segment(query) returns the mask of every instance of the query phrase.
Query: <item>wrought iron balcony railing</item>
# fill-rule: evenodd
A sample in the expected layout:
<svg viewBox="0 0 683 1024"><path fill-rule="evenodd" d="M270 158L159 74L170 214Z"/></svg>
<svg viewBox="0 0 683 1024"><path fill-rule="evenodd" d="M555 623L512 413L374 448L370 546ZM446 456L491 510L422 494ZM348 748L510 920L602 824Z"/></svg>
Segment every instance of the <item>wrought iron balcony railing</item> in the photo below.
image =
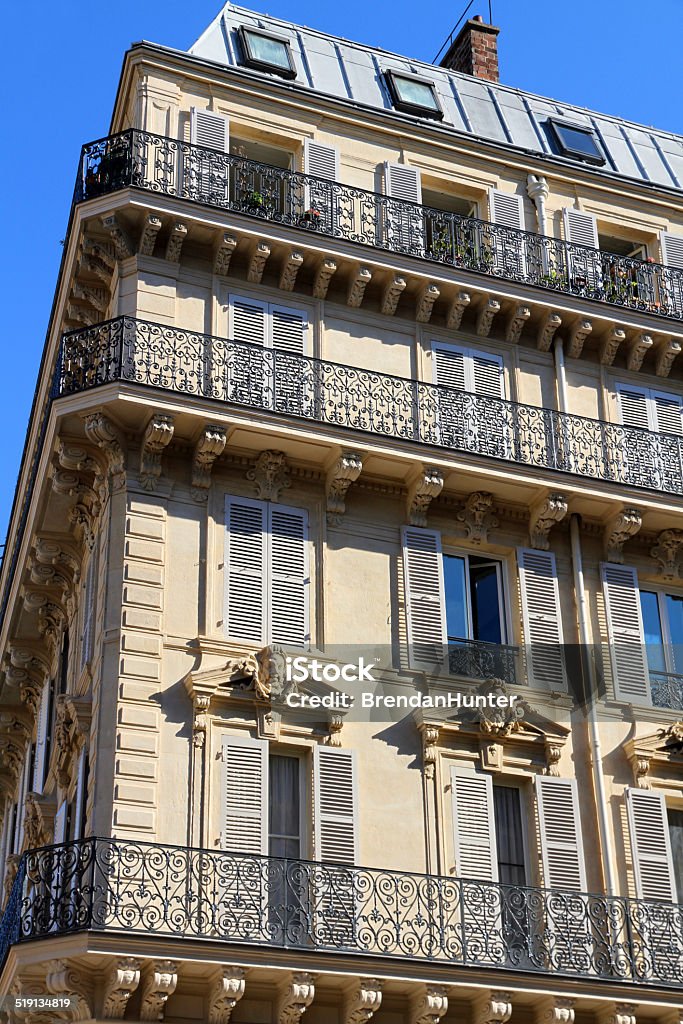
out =
<svg viewBox="0 0 683 1024"><path fill-rule="evenodd" d="M661 672L650 669L649 673L651 697L653 706L672 709L678 711L683 711L683 674Z"/></svg>
<svg viewBox="0 0 683 1024"><path fill-rule="evenodd" d="M83 146L74 200L78 202L130 187L176 197L372 247L528 285L677 320L683 319L683 270L677 269L415 204L351 186L268 165L131 128L124 132Z"/></svg>
<svg viewBox="0 0 683 1024"><path fill-rule="evenodd" d="M518 647L455 637L448 637L448 666L451 673L473 679L481 680L500 679L511 685L517 684L517 657L519 653Z"/></svg>
<svg viewBox="0 0 683 1024"><path fill-rule="evenodd" d="M248 408L353 430L600 480L675 494L683 494L683 437L653 432L474 394L452 388L207 335L127 317L122 317L64 335L54 386L55 398L117 381L126 381Z"/></svg>
<svg viewBox="0 0 683 1024"><path fill-rule="evenodd" d="M683 906L395 871L105 839L91 839L25 853L0 929L3 960L10 944L85 931L114 932L217 942L263 945L354 956L398 957L434 963L672 987L683 984Z"/></svg>

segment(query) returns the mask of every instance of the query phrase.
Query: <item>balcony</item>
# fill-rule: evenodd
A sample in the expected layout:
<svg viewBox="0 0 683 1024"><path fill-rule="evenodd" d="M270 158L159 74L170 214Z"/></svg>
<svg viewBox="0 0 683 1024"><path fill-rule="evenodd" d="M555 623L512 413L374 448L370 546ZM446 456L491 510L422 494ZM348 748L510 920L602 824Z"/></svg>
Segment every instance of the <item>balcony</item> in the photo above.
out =
<svg viewBox="0 0 683 1024"><path fill-rule="evenodd" d="M0 955L3 963L11 944L84 932L138 934L150 942L155 936L244 945L261 945L352 957L405 958L426 963L679 988L683 980L683 907L676 905L394 871L96 838L32 851L23 856L0 929Z"/></svg>
<svg viewBox="0 0 683 1024"><path fill-rule="evenodd" d="M415 380L193 332L128 317L121 317L64 335L52 395L58 398L116 382L128 382L180 394L349 430L507 462L676 495L683 494L683 437L662 434L493 398Z"/></svg>
<svg viewBox="0 0 683 1024"><path fill-rule="evenodd" d="M176 140L132 129L83 146L74 199L78 202L131 187L164 196L170 196L374 248L533 287L677 321L683 320L683 270L619 255L399 200L366 190L272 166Z"/></svg>

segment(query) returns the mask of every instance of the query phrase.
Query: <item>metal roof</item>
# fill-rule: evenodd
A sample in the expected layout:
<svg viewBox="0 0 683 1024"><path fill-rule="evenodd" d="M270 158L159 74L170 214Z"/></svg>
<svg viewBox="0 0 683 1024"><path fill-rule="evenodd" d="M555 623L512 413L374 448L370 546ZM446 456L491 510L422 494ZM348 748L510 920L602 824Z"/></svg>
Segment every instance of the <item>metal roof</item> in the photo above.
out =
<svg viewBox="0 0 683 1024"><path fill-rule="evenodd" d="M558 117L593 130L607 158L601 172L675 189L683 189L683 137L669 133L466 75L293 24L228 3L188 51L196 57L229 66L241 66L236 31L240 25L253 26L289 39L297 74L294 86L381 110L422 123L423 118L395 113L383 73L387 69L410 72L432 79L444 112L443 126L489 142L511 146L555 159L566 165L587 167L584 163L560 155L548 126L548 117ZM282 82L275 74L251 71L256 76ZM424 118L433 128L434 122Z"/></svg>

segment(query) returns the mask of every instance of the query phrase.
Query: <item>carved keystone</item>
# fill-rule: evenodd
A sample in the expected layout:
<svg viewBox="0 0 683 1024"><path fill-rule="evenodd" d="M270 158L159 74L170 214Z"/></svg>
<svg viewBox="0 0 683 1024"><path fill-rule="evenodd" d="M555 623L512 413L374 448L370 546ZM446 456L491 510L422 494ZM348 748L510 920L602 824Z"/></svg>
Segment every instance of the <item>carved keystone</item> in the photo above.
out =
<svg viewBox="0 0 683 1024"><path fill-rule="evenodd" d="M314 982L314 975L306 972L295 972L290 975L289 981L285 983L278 1002L277 1013L277 1024L298 1024L305 1011L313 1001L315 993Z"/></svg>
<svg viewBox="0 0 683 1024"><path fill-rule="evenodd" d="M512 1014L511 993L505 991L493 990L480 999L473 1020L477 1024L507 1024Z"/></svg>
<svg viewBox="0 0 683 1024"><path fill-rule="evenodd" d="M669 374L674 361L681 352L681 344L675 339L669 338L660 345L657 354L655 369L656 375L660 377L667 377Z"/></svg>
<svg viewBox="0 0 683 1024"><path fill-rule="evenodd" d="M593 327L592 322L587 319L579 319L570 331L567 354L571 358L580 358L586 340L592 331Z"/></svg>
<svg viewBox="0 0 683 1024"><path fill-rule="evenodd" d="M537 347L539 351L546 352L550 349L556 332L561 325L562 321L560 315L556 312L550 311L541 324L537 340Z"/></svg>
<svg viewBox="0 0 683 1024"><path fill-rule="evenodd" d="M631 537L636 535L642 526L642 515L639 510L631 508L625 508L612 517L606 524L603 537L605 557L608 562L623 563L623 545Z"/></svg>
<svg viewBox="0 0 683 1024"><path fill-rule="evenodd" d="M437 1024L446 1013L448 1009L447 987L441 985L427 984L422 985L412 1000L408 1017L410 1024Z"/></svg>
<svg viewBox="0 0 683 1024"><path fill-rule="evenodd" d="M178 980L178 962L170 960L157 960L152 962L147 973L141 989L141 1002L139 1016L141 1021L158 1021L163 1019L166 1004L169 997L175 990Z"/></svg>
<svg viewBox="0 0 683 1024"><path fill-rule="evenodd" d="M302 266L304 261L303 253L293 250L284 259L279 281L279 286L281 290L292 291L294 287L298 273Z"/></svg>
<svg viewBox="0 0 683 1024"><path fill-rule="evenodd" d="M566 515L568 508L567 498L563 494L555 493L542 498L530 511L530 522L529 526L531 547L541 550L549 550L549 533L553 525L561 521Z"/></svg>
<svg viewBox="0 0 683 1024"><path fill-rule="evenodd" d="M634 339L629 349L627 360L627 368L634 372L640 370L645 356L654 343L652 336L644 332L640 332Z"/></svg>
<svg viewBox="0 0 683 1024"><path fill-rule="evenodd" d="M227 276L229 269L232 257L238 244L237 238L233 235L229 233L222 233L219 237L215 246L214 252L213 269L214 274L221 276Z"/></svg>
<svg viewBox="0 0 683 1024"><path fill-rule="evenodd" d="M382 995L382 980L374 978L365 978L361 977L357 985L351 988L345 1000L342 1015L342 1024L366 1024L379 1009L381 1005Z"/></svg>
<svg viewBox="0 0 683 1024"><path fill-rule="evenodd" d="M174 433L174 422L173 417L156 413L149 422L144 434L140 451L140 466L139 479L143 488L148 491L154 491L161 473L161 457L163 452L170 443Z"/></svg>
<svg viewBox="0 0 683 1024"><path fill-rule="evenodd" d="M493 495L486 492L474 492L468 496L463 508L456 515L456 519L465 525L468 537L475 545L486 541L488 537L488 530L497 527L498 521L493 511Z"/></svg>
<svg viewBox="0 0 683 1024"><path fill-rule="evenodd" d="M362 459L359 454L351 452L344 452L328 471L326 481L327 518L329 525L340 526L341 517L345 511L345 498L350 485L358 479L362 470Z"/></svg>
<svg viewBox="0 0 683 1024"><path fill-rule="evenodd" d="M496 299L489 296L480 309L477 317L476 328L476 333L481 337L488 337L495 317L500 310L500 302Z"/></svg>
<svg viewBox="0 0 683 1024"><path fill-rule="evenodd" d="M447 315L447 328L453 330L459 329L461 324L464 313L471 302L471 298L470 294L464 291L460 291L452 302Z"/></svg>
<svg viewBox="0 0 683 1024"><path fill-rule="evenodd" d="M219 970L213 979L208 997L208 1024L228 1024L236 1004L244 996L246 971L239 966L227 966Z"/></svg>
<svg viewBox="0 0 683 1024"><path fill-rule="evenodd" d="M679 576L679 555L680 549L683 544L683 530L672 530L662 531L658 536L656 545L651 549L650 556L660 563L660 576L670 580Z"/></svg>
<svg viewBox="0 0 683 1024"><path fill-rule="evenodd" d="M395 275L389 280L384 289L381 307L381 312L385 315L391 316L395 314L400 297L407 284L406 279L399 275Z"/></svg>
<svg viewBox="0 0 683 1024"><path fill-rule="evenodd" d="M359 308L362 303L366 288L372 277L372 273L370 269L363 266L357 268L355 275L351 279L347 299L347 306L354 308Z"/></svg>
<svg viewBox="0 0 683 1024"><path fill-rule="evenodd" d="M423 468L418 473L416 477L408 486L407 507L408 520L412 526L427 527L427 512L432 500L440 494L444 485L443 474L436 468Z"/></svg>
<svg viewBox="0 0 683 1024"><path fill-rule="evenodd" d="M253 482L255 486L257 498L261 500L277 501L282 490L291 487L290 473L285 454L280 451L266 450L259 455L253 468L247 471L246 479Z"/></svg>
<svg viewBox="0 0 683 1024"><path fill-rule="evenodd" d="M138 247L139 254L145 256L152 256L154 249L157 236L162 226L162 222L160 218L152 213L148 213L142 230L140 236Z"/></svg>
<svg viewBox="0 0 683 1024"><path fill-rule="evenodd" d="M624 329L616 327L612 327L607 336L603 341L600 350L600 361L602 365L612 365L619 347L626 337Z"/></svg>
<svg viewBox="0 0 683 1024"><path fill-rule="evenodd" d="M521 305L513 309L508 319L506 331L506 341L514 344L518 343L523 329L531 314L529 307Z"/></svg>
<svg viewBox="0 0 683 1024"><path fill-rule="evenodd" d="M440 289L433 283L427 283L419 293L416 304L416 321L419 323L428 323L432 314L434 304L440 295Z"/></svg>
<svg viewBox="0 0 683 1024"><path fill-rule="evenodd" d="M315 276L312 293L315 298L323 300L326 298L332 276L337 272L338 264L334 259L326 258L319 263Z"/></svg>
<svg viewBox="0 0 683 1024"><path fill-rule="evenodd" d="M247 278L248 282L257 284L261 282L265 268L266 263L271 253L271 248L265 241L261 240L255 244L250 257Z"/></svg>
<svg viewBox="0 0 683 1024"><path fill-rule="evenodd" d="M140 979L140 960L133 957L118 957L109 969L104 980L103 989L103 1003L102 1016L106 1019L120 1019L124 1017L128 1002L133 992L137 989Z"/></svg>
<svg viewBox="0 0 683 1024"><path fill-rule="evenodd" d="M215 461L221 455L225 448L227 439L226 429L221 426L209 424L204 428L195 445L192 463L191 489L192 497L197 501L203 502L207 500L211 479L211 472Z"/></svg>
<svg viewBox="0 0 683 1024"><path fill-rule="evenodd" d="M165 253L165 259L170 262L179 264L183 245L188 233L188 228L183 222L176 222L172 228L168 238Z"/></svg>

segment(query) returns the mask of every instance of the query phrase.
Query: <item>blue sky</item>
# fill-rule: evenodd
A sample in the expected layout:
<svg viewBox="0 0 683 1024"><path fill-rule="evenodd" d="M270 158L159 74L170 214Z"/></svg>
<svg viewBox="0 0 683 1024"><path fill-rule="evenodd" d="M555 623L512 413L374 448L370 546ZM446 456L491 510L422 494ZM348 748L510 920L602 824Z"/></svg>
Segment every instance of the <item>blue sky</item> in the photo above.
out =
<svg viewBox="0 0 683 1024"><path fill-rule="evenodd" d="M114 4L42 1L7 5L2 69L4 152L1 162L4 236L1 254L4 371L0 376L0 542L4 539L55 285L80 145L106 134L124 52L131 42L144 39L183 49L192 44L221 7L210 0L196 0L191 4L159 0L119 0ZM651 9L640 0L574 0L570 3L536 3L529 0L492 0L493 22L501 27L499 47L503 83L683 134L683 112L678 84L683 0L661 0ZM430 62L466 5L466 0L447 5L440 0L393 0L392 4L353 0L325 4L312 0L251 0L252 9ZM474 3L470 12L488 16L488 1Z"/></svg>

